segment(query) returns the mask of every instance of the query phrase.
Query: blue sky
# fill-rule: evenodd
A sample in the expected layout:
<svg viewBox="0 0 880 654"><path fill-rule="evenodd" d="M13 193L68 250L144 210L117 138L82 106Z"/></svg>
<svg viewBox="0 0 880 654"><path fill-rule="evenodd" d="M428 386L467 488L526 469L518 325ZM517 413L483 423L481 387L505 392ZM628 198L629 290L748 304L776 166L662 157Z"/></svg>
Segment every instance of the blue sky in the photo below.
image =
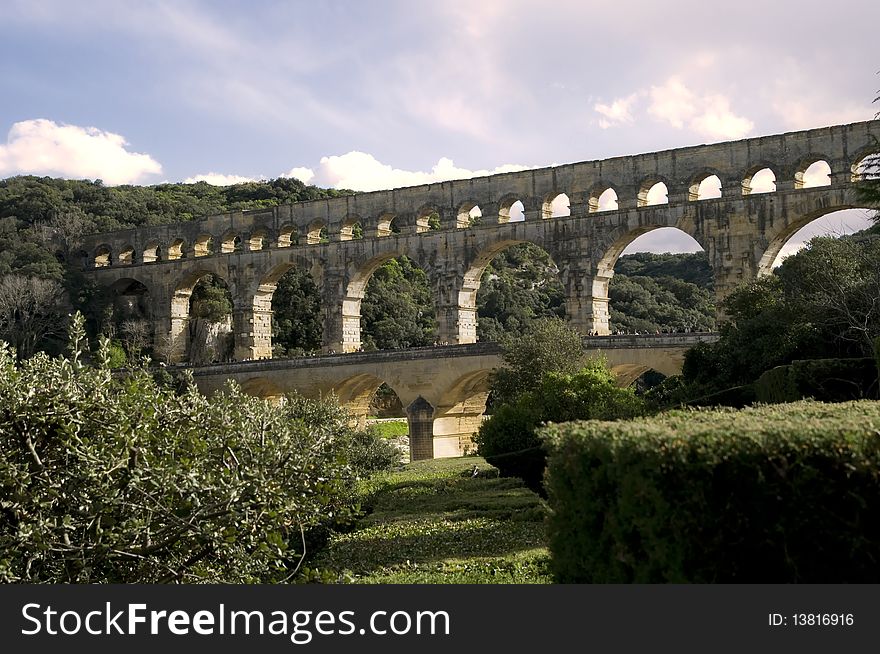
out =
<svg viewBox="0 0 880 654"><path fill-rule="evenodd" d="M578 161L870 119L880 107L871 104L880 82L874 57L880 2L852 0L844 5L803 0L723 5L703 1L633 2L405 1L341 2L134 2L3 0L0 24L0 177L23 173L102 179L111 184L205 179L214 183L292 175L320 185L364 189L404 185L506 169Z"/></svg>

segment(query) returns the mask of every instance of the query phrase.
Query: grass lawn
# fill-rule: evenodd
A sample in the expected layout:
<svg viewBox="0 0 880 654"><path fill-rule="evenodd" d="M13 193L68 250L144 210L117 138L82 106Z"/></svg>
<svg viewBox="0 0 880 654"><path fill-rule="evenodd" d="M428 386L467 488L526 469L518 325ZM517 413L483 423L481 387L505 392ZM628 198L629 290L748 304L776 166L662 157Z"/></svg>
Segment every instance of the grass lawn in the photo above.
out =
<svg viewBox="0 0 880 654"><path fill-rule="evenodd" d="M373 509L349 532L334 535L326 548L309 565L330 572L342 583L551 583L544 530L544 507L540 499L517 479L461 476L477 464L482 471L495 470L480 457L465 457L408 463L402 471L382 474L370 480L364 489L365 503Z"/></svg>
<svg viewBox="0 0 880 654"><path fill-rule="evenodd" d="M398 421L378 422L370 425L370 429L374 430L378 436L389 439L407 435L409 430L408 423L405 421Z"/></svg>

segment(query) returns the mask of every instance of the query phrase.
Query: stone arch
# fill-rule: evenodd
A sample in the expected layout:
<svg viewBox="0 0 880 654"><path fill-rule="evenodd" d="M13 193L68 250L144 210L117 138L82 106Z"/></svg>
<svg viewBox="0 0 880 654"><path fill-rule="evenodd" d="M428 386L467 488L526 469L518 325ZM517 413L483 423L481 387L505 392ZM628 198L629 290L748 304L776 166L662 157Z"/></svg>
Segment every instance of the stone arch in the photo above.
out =
<svg viewBox="0 0 880 654"><path fill-rule="evenodd" d="M588 200L589 213L594 213L602 211L614 211L619 209L619 197L616 188L612 185L604 184L596 187L591 191Z"/></svg>
<svg viewBox="0 0 880 654"><path fill-rule="evenodd" d="M178 260L185 257L186 253L185 247L186 247L185 241L181 238L176 238L167 249L167 260Z"/></svg>
<svg viewBox="0 0 880 654"><path fill-rule="evenodd" d="M96 268L110 267L113 262L112 250L110 245L105 243L97 246L94 251L93 258L93 266Z"/></svg>
<svg viewBox="0 0 880 654"><path fill-rule="evenodd" d="M398 390L389 382L371 373L360 373L338 381L333 384L332 390L337 397L341 405L345 406L356 420L359 427L364 428L371 403L377 391L384 383L400 397Z"/></svg>
<svg viewBox="0 0 880 654"><path fill-rule="evenodd" d="M880 144L875 143L870 146L860 149L853 159L850 168L850 181L854 182L858 182L870 179L876 179L880 178Z"/></svg>
<svg viewBox="0 0 880 654"><path fill-rule="evenodd" d="M743 195L749 195L753 193L759 193L774 192L776 183L778 179L775 169L775 165L769 162L761 161L750 167L745 173L742 178L742 190ZM769 171L769 175L772 175L773 188L769 190L763 188L763 182L760 186L755 182L762 176L766 176L765 171Z"/></svg>
<svg viewBox="0 0 880 654"><path fill-rule="evenodd" d="M722 180L724 176L720 171L712 168L705 168L700 171L691 177L688 186L688 201L697 201L721 197L722 187Z"/></svg>
<svg viewBox="0 0 880 654"><path fill-rule="evenodd" d="M266 377L252 377L241 383L241 387L242 391L250 395L272 402L282 402L285 394L283 390L275 383Z"/></svg>
<svg viewBox="0 0 880 654"><path fill-rule="evenodd" d="M150 240L143 249L142 262L146 264L149 263L154 263L160 260L160 243L156 240Z"/></svg>
<svg viewBox="0 0 880 654"><path fill-rule="evenodd" d="M437 205L429 203L421 206L415 215L415 229L416 233L422 233L442 229L442 212Z"/></svg>
<svg viewBox="0 0 880 654"><path fill-rule="evenodd" d="M326 225L324 221L320 219L315 219L307 228L307 245L316 245L321 243L324 237L323 234L326 234Z"/></svg>
<svg viewBox="0 0 880 654"><path fill-rule="evenodd" d="M668 222L661 222L633 227L626 225L611 233L600 249L602 253L589 280L590 287L588 307L569 308L573 316L578 308L591 314L579 318L579 322L586 326L587 331L600 335L610 334L609 286L614 274L614 267L624 250L636 239L654 230L665 228L675 228L693 239L705 251L706 246L691 223L679 224L670 218ZM575 305L581 304L578 297L568 297L569 303Z"/></svg>
<svg viewBox="0 0 880 654"><path fill-rule="evenodd" d="M482 211L478 204L472 200L468 200L460 204L456 212L456 223L455 227L460 229L467 228L479 223L479 218L482 218Z"/></svg>
<svg viewBox="0 0 880 654"><path fill-rule="evenodd" d="M282 225L278 232L277 247L282 248L289 247L296 242L297 237L296 228L288 223L283 225Z"/></svg>
<svg viewBox="0 0 880 654"><path fill-rule="evenodd" d="M642 207L668 204L668 197L670 185L666 177L654 175L643 179L640 183L637 198L637 206ZM664 199L660 199L660 193L663 193Z"/></svg>
<svg viewBox="0 0 880 654"><path fill-rule="evenodd" d="M268 359L273 357L273 338L274 334L272 301L279 282L284 275L294 269L305 271L315 279L314 263L302 257L296 257L289 261L275 265L271 270L258 279L256 286L251 292L252 330L251 354L248 358L255 359Z"/></svg>
<svg viewBox="0 0 880 654"><path fill-rule="evenodd" d="M344 218L340 228L340 240L345 241L361 239L363 238L363 225L360 216L357 214L349 214Z"/></svg>
<svg viewBox="0 0 880 654"><path fill-rule="evenodd" d="M268 242L268 230L263 227L256 227L250 234L248 240L248 251L259 251L265 248Z"/></svg>
<svg viewBox="0 0 880 654"><path fill-rule="evenodd" d="M164 342L157 344L166 360L171 363L178 363L184 360L188 354L190 343L190 335L188 327L190 320L190 302L193 291L200 280L209 275L213 275L223 281L226 285L233 302L233 313L239 308L234 305L236 296L233 279L219 273L212 267L198 267L189 271L177 280L172 289L170 304L170 329ZM233 329L233 340L235 335Z"/></svg>
<svg viewBox="0 0 880 654"><path fill-rule="evenodd" d="M541 215L542 219L548 219L556 217L566 217L571 215L570 204L570 197L564 192L553 191L543 198L541 209Z"/></svg>
<svg viewBox="0 0 880 654"><path fill-rule="evenodd" d="M237 252L241 250L241 236L235 231L230 229L225 232L221 238L220 245L220 252L224 254Z"/></svg>
<svg viewBox="0 0 880 654"><path fill-rule="evenodd" d="M340 336L333 341L339 341L329 346L334 348L338 347L344 352L352 352L360 350L362 330L361 319L361 302L366 294L367 284L378 268L390 260L407 254L407 252L393 248L351 266L344 289L344 294L341 304L340 324L331 332ZM327 334L325 327L325 339Z"/></svg>
<svg viewBox="0 0 880 654"><path fill-rule="evenodd" d="M153 344L154 323L153 318L153 298L149 287L135 275L116 279L108 288L112 309L111 317L127 353L135 360L144 354L145 350L149 350Z"/></svg>
<svg viewBox="0 0 880 654"><path fill-rule="evenodd" d="M459 456L468 450L473 450L473 437L482 422L490 389L490 380L493 369L484 369L466 373L454 381L442 394L435 408L433 428L435 457L452 456Z"/></svg>
<svg viewBox="0 0 880 654"><path fill-rule="evenodd" d="M376 237L385 237L390 236L395 233L399 233L399 227L394 224L396 216L396 213L385 211L380 213L376 222ZM394 227L398 227L396 231Z"/></svg>
<svg viewBox="0 0 880 654"><path fill-rule="evenodd" d="M130 244L125 244L119 253L118 260L118 265L132 265L135 261L135 251L134 247Z"/></svg>
<svg viewBox="0 0 880 654"><path fill-rule="evenodd" d="M831 172L830 159L822 154L812 153L801 158L795 166L794 179L794 188L796 189L820 186L827 186L831 184L830 174ZM826 180L820 179L826 168L828 176Z"/></svg>
<svg viewBox="0 0 880 654"><path fill-rule="evenodd" d="M193 253L195 257L202 257L212 255L214 252L214 240L212 235L205 233L203 233L198 235L194 243Z"/></svg>
<svg viewBox="0 0 880 654"><path fill-rule="evenodd" d="M438 317L441 333L441 339L456 344L474 343L478 340L477 295L481 286L483 274L491 261L502 252L516 245L530 244L542 249L552 257L552 253L547 250L543 244L523 239L507 238L485 244L470 261L466 262L463 273L454 292L454 306L440 309L441 313ZM443 312L452 312L444 317Z"/></svg>
<svg viewBox="0 0 880 654"><path fill-rule="evenodd" d="M511 211L515 204L519 202L524 209L524 205L518 195L512 194L506 194L498 201L498 211L497 224L505 224L511 221Z"/></svg>
<svg viewBox="0 0 880 654"><path fill-rule="evenodd" d="M774 225L772 232L767 233L767 245L758 261L757 270L757 275L762 276L770 273L777 258L785 245L796 233L809 224L829 214L848 209L870 209L856 204L842 204L837 206L823 207L798 217L790 222Z"/></svg>

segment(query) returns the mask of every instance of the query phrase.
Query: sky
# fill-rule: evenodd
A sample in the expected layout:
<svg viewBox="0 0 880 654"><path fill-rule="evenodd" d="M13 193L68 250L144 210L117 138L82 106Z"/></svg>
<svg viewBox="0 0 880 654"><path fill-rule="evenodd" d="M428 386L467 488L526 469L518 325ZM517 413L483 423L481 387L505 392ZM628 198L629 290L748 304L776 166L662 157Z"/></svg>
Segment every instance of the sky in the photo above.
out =
<svg viewBox="0 0 880 654"><path fill-rule="evenodd" d="M27 174L96 179L112 185L204 180L217 185L289 175L320 186L371 190L666 149L871 119L880 107L872 102L880 85L880 62L872 57L880 18L880 1L856 0L840 5L810 0L786 0L726 5L704 1L631 2L482 0L428 2L391 0L302 2L288 1L108 1L0 0L0 177ZM650 249L697 249L679 235L656 232L640 239ZM863 212L836 217L828 229L857 228L867 220Z"/></svg>

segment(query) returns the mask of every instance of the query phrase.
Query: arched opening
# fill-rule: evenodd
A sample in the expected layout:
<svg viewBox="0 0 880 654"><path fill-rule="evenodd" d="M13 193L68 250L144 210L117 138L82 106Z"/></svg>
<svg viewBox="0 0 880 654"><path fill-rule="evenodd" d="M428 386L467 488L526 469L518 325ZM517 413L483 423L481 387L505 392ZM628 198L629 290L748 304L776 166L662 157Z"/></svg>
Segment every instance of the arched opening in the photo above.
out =
<svg viewBox="0 0 880 654"><path fill-rule="evenodd" d="M461 375L442 395L435 409L433 428L434 442L434 456L438 458L446 456L459 456L473 449L473 436L478 430L486 412L490 389L491 370L478 370Z"/></svg>
<svg viewBox="0 0 880 654"><path fill-rule="evenodd" d="M660 384L668 375L658 371L647 365L631 363L633 364L621 364L612 366L611 370L615 378L617 385L623 388L634 386L637 394L643 394L652 388ZM671 373L676 374L677 370Z"/></svg>
<svg viewBox="0 0 880 654"><path fill-rule="evenodd" d="M722 193L721 180L716 174L712 174L694 181L689 188L689 200L696 201L720 198Z"/></svg>
<svg viewBox="0 0 880 654"><path fill-rule="evenodd" d="M312 222L307 229L307 245L315 245L327 242L327 232L325 224L321 220L317 220Z"/></svg>
<svg viewBox="0 0 880 654"><path fill-rule="evenodd" d="M270 328L261 347L273 357L291 357L311 355L320 353L322 343L323 329L321 295L310 271L303 266L283 264L261 280L254 302L255 311L271 316Z"/></svg>
<svg viewBox="0 0 880 654"><path fill-rule="evenodd" d="M209 234L201 234L196 238L193 250L195 258L196 257L208 256L213 254L213 237Z"/></svg>
<svg viewBox="0 0 880 654"><path fill-rule="evenodd" d="M277 247L284 248L289 247L296 242L296 231L294 227L288 224L282 226L279 231Z"/></svg>
<svg viewBox="0 0 880 654"><path fill-rule="evenodd" d="M375 391L369 403L368 418L385 419L403 419L403 424L406 425L406 413L401 400L397 393L388 384L383 382Z"/></svg>
<svg viewBox="0 0 880 654"><path fill-rule="evenodd" d="M395 258L386 258L373 268L359 283L352 282L349 286L348 310L343 313L353 318L356 308L361 332L361 345L364 350L387 350L431 345L435 341L436 323L433 295L426 272L407 256L403 255ZM359 285L363 285L362 300L357 299Z"/></svg>
<svg viewBox="0 0 880 654"><path fill-rule="evenodd" d="M264 248L267 240L267 231L262 228L258 228L251 233L248 242L248 249L251 251L259 251Z"/></svg>
<svg viewBox="0 0 880 654"><path fill-rule="evenodd" d="M497 243L483 251L471 264L463 279L463 284L458 298L459 312L476 318L476 339L482 341L498 341L504 334L520 332L529 322L539 318L553 316L565 317L565 293L559 277L559 269L548 253L538 246L531 243L510 240ZM460 323L469 324L472 320L460 318Z"/></svg>
<svg viewBox="0 0 880 654"><path fill-rule="evenodd" d="M440 213L436 207L430 206L425 206L420 209L416 216L416 233L423 233L429 231L436 231L442 228Z"/></svg>
<svg viewBox="0 0 880 654"><path fill-rule="evenodd" d="M650 181L644 183L638 194L638 206L641 207L664 204L668 203L668 190L666 184L661 181L654 182Z"/></svg>
<svg viewBox="0 0 880 654"><path fill-rule="evenodd" d="M143 263L153 263L160 260L160 247L158 241L152 240L145 247L142 258Z"/></svg>
<svg viewBox="0 0 880 654"><path fill-rule="evenodd" d="M696 240L678 228L646 226L623 235L615 241L598 264L592 290L595 331L599 333L643 335L715 331L714 278L707 254ZM606 330L601 329L603 323L607 324Z"/></svg>
<svg viewBox="0 0 880 654"><path fill-rule="evenodd" d="M807 188L825 186L831 185L831 169L829 164L824 160L816 160L808 166L795 172L795 188Z"/></svg>
<svg viewBox="0 0 880 654"><path fill-rule="evenodd" d="M135 256L135 251L133 246L129 244L123 247L119 254L118 259L118 265L133 265Z"/></svg>
<svg viewBox="0 0 880 654"><path fill-rule="evenodd" d="M874 152L870 152L867 154L859 157L853 164L851 168L851 181L856 182L880 179L880 153Z"/></svg>
<svg viewBox="0 0 880 654"><path fill-rule="evenodd" d="M762 167L746 175L742 183L743 191L744 195L772 192L776 192L776 174L768 167Z"/></svg>
<svg viewBox="0 0 880 654"><path fill-rule="evenodd" d="M103 323L100 327L102 333L110 338L113 343L123 349L129 362L136 362L152 350L152 304L148 288L139 280L128 278L122 278L109 287L110 295L109 304L103 315Z"/></svg>
<svg viewBox="0 0 880 654"><path fill-rule="evenodd" d="M246 380L241 385L242 391L248 394L268 401L272 403L279 403L284 401L284 392L272 381L264 377L255 377Z"/></svg>
<svg viewBox="0 0 880 654"><path fill-rule="evenodd" d="M399 226L395 224L395 214L386 212L380 215L377 221L377 237L385 237L400 233Z"/></svg>
<svg viewBox="0 0 880 654"><path fill-rule="evenodd" d="M364 237L362 225L358 216L353 215L347 217L343 222L340 231L340 240L345 241L361 239Z"/></svg>
<svg viewBox="0 0 880 654"><path fill-rule="evenodd" d="M473 202L469 201L462 204L459 208L456 215L456 228L466 228L476 226L481 223L482 211L478 205Z"/></svg>
<svg viewBox="0 0 880 654"><path fill-rule="evenodd" d="M522 202L514 196L505 196L499 203L498 224L504 224L510 222L524 221L524 208Z"/></svg>
<svg viewBox="0 0 880 654"><path fill-rule="evenodd" d="M185 256L185 241L180 238L174 240L168 248L167 255L169 260L179 260Z"/></svg>
<svg viewBox="0 0 880 654"><path fill-rule="evenodd" d="M104 244L97 247L94 252L93 262L95 268L107 267L112 265L112 253L109 245Z"/></svg>
<svg viewBox="0 0 880 654"><path fill-rule="evenodd" d="M235 341L232 325L233 300L227 282L211 272L201 270L188 274L176 287L172 297L171 314L171 328L167 338L157 345L160 356L167 362L187 361L194 365L233 360Z"/></svg>
<svg viewBox="0 0 880 654"><path fill-rule="evenodd" d="M241 238L239 234L230 230L223 235L221 239L221 253L224 254L232 253L241 251Z"/></svg>
<svg viewBox="0 0 880 654"><path fill-rule="evenodd" d="M609 187L602 190L597 191L592 194L588 200L589 212L592 213L604 211L617 211L619 208L617 192L613 188Z"/></svg>
<svg viewBox="0 0 880 654"><path fill-rule="evenodd" d="M542 205L542 218L545 219L563 217L567 217L571 215L570 208L570 200L568 195L564 193L561 193L547 197Z"/></svg>
<svg viewBox="0 0 880 654"><path fill-rule="evenodd" d="M873 211L862 209L843 209L824 213L809 215L783 228L771 241L769 246L759 262L758 271L759 275L767 274L774 268L780 265L785 259L801 250L813 238L823 236L839 237L870 228L875 224L872 218Z"/></svg>

